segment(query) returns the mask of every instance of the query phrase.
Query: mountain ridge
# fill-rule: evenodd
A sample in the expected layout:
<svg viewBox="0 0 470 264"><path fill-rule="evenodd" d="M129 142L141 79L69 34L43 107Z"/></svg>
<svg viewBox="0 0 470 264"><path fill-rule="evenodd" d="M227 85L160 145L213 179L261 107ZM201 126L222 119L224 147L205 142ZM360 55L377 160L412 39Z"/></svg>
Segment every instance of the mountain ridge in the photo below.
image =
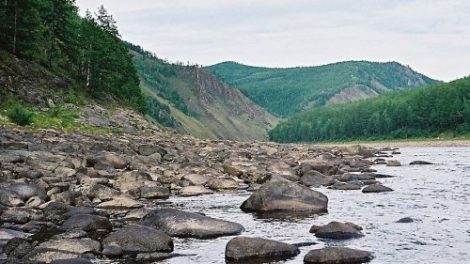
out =
<svg viewBox="0 0 470 264"><path fill-rule="evenodd" d="M372 62L361 60L359 61L351 61L337 62L319 66L272 68L247 65L231 61L219 63L205 68L220 78L229 85L240 90L255 102L277 116L284 117L307 110L313 107L324 105L333 97L348 88L361 84L365 95L381 94L388 91L425 86L439 82L415 71L410 67L394 61L390 62ZM340 102L352 101L364 98L362 96L357 98L352 97Z"/></svg>

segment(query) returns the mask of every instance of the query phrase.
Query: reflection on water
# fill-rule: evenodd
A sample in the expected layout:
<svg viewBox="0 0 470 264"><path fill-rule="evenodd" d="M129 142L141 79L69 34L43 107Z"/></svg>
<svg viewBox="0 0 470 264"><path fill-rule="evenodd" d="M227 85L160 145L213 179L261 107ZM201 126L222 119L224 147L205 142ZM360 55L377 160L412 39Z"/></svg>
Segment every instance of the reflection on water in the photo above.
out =
<svg viewBox="0 0 470 264"><path fill-rule="evenodd" d="M401 155L397 155L392 159L399 159L404 166L398 167L375 166L379 173L395 175L397 177L380 179L386 186L393 188L395 192L374 194L364 194L359 191L339 191L322 188L318 189L329 197L328 214L297 218L292 216L274 217L259 216L242 212L238 207L250 194L245 192L237 193L220 193L206 196L185 198L181 197L170 198L173 206L186 210L202 212L209 216L241 223L247 229L242 235L268 238L291 243L308 242L318 243L301 248L301 255L285 263L303 263L303 257L311 249L335 245L341 245L375 252L374 263L469 263L470 253L470 147L460 147L447 148L437 147L435 148L402 148ZM166 260L160 263L225 263L224 256L225 245L232 237L224 237L210 240L184 239L175 239L175 253L192 254L191 256L178 257ZM320 240L308 232L312 224L325 224L333 220L353 222L364 227L365 237L343 241ZM427 160L436 165L416 166L406 165L413 160ZM411 217L415 221L411 223L395 223L403 217Z"/></svg>

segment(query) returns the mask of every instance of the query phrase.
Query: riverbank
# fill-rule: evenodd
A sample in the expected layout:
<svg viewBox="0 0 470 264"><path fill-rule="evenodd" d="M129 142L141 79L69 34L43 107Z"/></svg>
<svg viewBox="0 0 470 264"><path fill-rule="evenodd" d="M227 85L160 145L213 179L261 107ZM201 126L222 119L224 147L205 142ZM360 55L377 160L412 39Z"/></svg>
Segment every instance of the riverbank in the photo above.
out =
<svg viewBox="0 0 470 264"><path fill-rule="evenodd" d="M311 143L316 145L328 147L337 146L347 146L360 145L378 148L391 148L414 147L466 147L470 146L470 138L464 137L466 138L444 139L431 139L427 138L419 139L403 139L389 140L367 141L363 141L359 140L357 141L335 142L331 142Z"/></svg>

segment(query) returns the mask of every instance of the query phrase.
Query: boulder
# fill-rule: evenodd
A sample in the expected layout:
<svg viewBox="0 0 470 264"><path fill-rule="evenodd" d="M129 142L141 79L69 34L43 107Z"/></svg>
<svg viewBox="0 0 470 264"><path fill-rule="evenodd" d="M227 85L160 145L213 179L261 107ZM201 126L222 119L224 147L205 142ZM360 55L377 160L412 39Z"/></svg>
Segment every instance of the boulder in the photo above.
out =
<svg viewBox="0 0 470 264"><path fill-rule="evenodd" d="M386 192L390 192L394 190L381 184L373 184L366 187L361 191L364 193L375 193Z"/></svg>
<svg viewBox="0 0 470 264"><path fill-rule="evenodd" d="M322 238L335 239L347 239L361 237L364 235L361 232L362 228L352 223L344 223L333 221L326 225L322 226L313 226L310 231L311 233L315 233L315 236Z"/></svg>
<svg viewBox="0 0 470 264"><path fill-rule="evenodd" d="M184 180L188 181L190 185L203 185L207 183L208 181L212 179L211 177L207 175L202 175L193 173L191 174L187 174L182 177L182 180Z"/></svg>
<svg viewBox="0 0 470 264"><path fill-rule="evenodd" d="M100 243L96 241L89 239L61 239L59 240L53 240L47 241L41 244L28 254L25 258L29 260L44 263L51 263L54 261L72 259L78 258L81 255L87 253L99 252L100 248Z"/></svg>
<svg viewBox="0 0 470 264"><path fill-rule="evenodd" d="M216 219L195 213L172 209L158 209L151 212L143 218L141 223L147 226L151 226L164 231L171 236L182 237L209 238L222 236L235 235L244 231L244 227L237 223Z"/></svg>
<svg viewBox="0 0 470 264"><path fill-rule="evenodd" d="M122 192L124 192L135 189L145 186L148 181L152 181L151 177L148 173L141 171L134 170L136 171L132 171L126 172L118 176L117 177L113 185Z"/></svg>
<svg viewBox="0 0 470 264"><path fill-rule="evenodd" d="M242 169L241 169L236 166L229 164L224 164L223 167L224 173L225 173L231 176L239 177L243 175L243 173Z"/></svg>
<svg viewBox="0 0 470 264"><path fill-rule="evenodd" d="M332 185L334 183L334 179L330 176L327 176L317 171L312 170L307 172L300 178L300 183L306 186L311 186L315 187L326 186Z"/></svg>
<svg viewBox="0 0 470 264"><path fill-rule="evenodd" d="M329 248L317 249L312 250L305 255L304 259L304 263L309 264L348 264L363 263L371 261L373 258L373 254L367 251L359 250L343 247L327 247Z"/></svg>
<svg viewBox="0 0 470 264"><path fill-rule="evenodd" d="M93 186L89 192L89 196L93 198L96 198L104 201L113 199L115 197L120 195L122 193L121 192L109 187L99 184L97 184Z"/></svg>
<svg viewBox="0 0 470 264"><path fill-rule="evenodd" d="M213 191L202 186L189 186L181 188L178 192L178 195L183 196L195 196L209 194L215 193Z"/></svg>
<svg viewBox="0 0 470 264"><path fill-rule="evenodd" d="M153 187L149 186L146 186L139 188L140 196L140 198L153 199L165 199L169 198L170 194L170 192L169 188L160 186L155 186Z"/></svg>
<svg viewBox="0 0 470 264"><path fill-rule="evenodd" d="M238 187L238 182L231 178L215 178L217 179L213 179L208 182L207 185L210 189L216 190L225 189L237 189Z"/></svg>
<svg viewBox="0 0 470 264"><path fill-rule="evenodd" d="M112 226L109 220L105 217L96 215L84 214L78 214L70 216L62 225L63 230L76 230L91 231L95 231L101 229L112 229Z"/></svg>
<svg viewBox="0 0 470 264"><path fill-rule="evenodd" d="M126 168L128 163L125 158L122 157L115 154L110 153L103 156L101 159L102 162L112 165L115 169L122 169Z"/></svg>
<svg viewBox="0 0 470 264"><path fill-rule="evenodd" d="M115 209L120 208L124 209L129 208L139 208L143 206L141 203L136 201L129 197L125 196L118 196L109 201L101 203L96 206L97 208L106 209Z"/></svg>
<svg viewBox="0 0 470 264"><path fill-rule="evenodd" d="M143 144L139 146L137 152L141 155L146 156L150 156L153 154L158 153L162 156L163 156L168 153L166 151L160 147L155 145L145 144Z"/></svg>
<svg viewBox="0 0 470 264"><path fill-rule="evenodd" d="M24 205L24 202L18 194L12 191L8 190L2 188L1 190L0 188L0 204L11 207L21 206Z"/></svg>
<svg viewBox="0 0 470 264"><path fill-rule="evenodd" d="M19 183L14 183L6 187L7 190L12 191L18 195L20 199L26 200L34 196L40 197L41 199L45 199L47 198L46 191L42 188L36 185L31 184Z"/></svg>
<svg viewBox="0 0 470 264"><path fill-rule="evenodd" d="M241 206L241 210L248 212L268 212L283 211L320 213L327 212L328 198L323 194L292 182L285 180L273 180L267 183L266 183L250 196Z"/></svg>
<svg viewBox="0 0 470 264"><path fill-rule="evenodd" d="M262 238L240 237L236 237L229 241L225 250L225 256L228 261L245 263L248 261L257 261L261 262L272 261L278 261L287 259L295 256L300 253L299 249L295 246L290 244Z"/></svg>
<svg viewBox="0 0 470 264"><path fill-rule="evenodd" d="M50 263L52 264L92 264L94 263L90 260L83 258L73 258L71 259L67 259L55 260Z"/></svg>
<svg viewBox="0 0 470 264"><path fill-rule="evenodd" d="M354 184L354 183L337 182L331 186L327 187L330 189L337 190L359 190L362 188L361 185Z"/></svg>
<svg viewBox="0 0 470 264"><path fill-rule="evenodd" d="M395 222L398 223L410 223L414 222L414 219L410 217L406 217L402 218Z"/></svg>
<svg viewBox="0 0 470 264"><path fill-rule="evenodd" d="M131 252L135 253L146 252L172 252L174 247L172 238L162 231L150 227L138 225L128 225L111 234L103 240L103 247L107 248L112 246L121 248L125 252Z"/></svg>
<svg viewBox="0 0 470 264"><path fill-rule="evenodd" d="M339 170L338 169L334 161L321 159L317 158L319 159L306 160L301 162L300 167L301 176L308 172L312 170L313 170L326 174L331 175L337 172Z"/></svg>

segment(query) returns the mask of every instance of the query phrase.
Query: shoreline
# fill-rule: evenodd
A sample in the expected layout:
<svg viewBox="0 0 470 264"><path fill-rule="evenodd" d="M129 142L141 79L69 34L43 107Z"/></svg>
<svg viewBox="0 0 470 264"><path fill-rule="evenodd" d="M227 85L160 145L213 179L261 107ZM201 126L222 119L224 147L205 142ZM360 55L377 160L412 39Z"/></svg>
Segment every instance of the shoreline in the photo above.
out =
<svg viewBox="0 0 470 264"><path fill-rule="evenodd" d="M311 144L322 146L349 146L358 145L381 148L382 147L444 147L470 147L470 139L442 139L444 140L436 139L425 139L421 140L417 139L412 139L408 140L402 140L366 141L337 142L313 143Z"/></svg>

